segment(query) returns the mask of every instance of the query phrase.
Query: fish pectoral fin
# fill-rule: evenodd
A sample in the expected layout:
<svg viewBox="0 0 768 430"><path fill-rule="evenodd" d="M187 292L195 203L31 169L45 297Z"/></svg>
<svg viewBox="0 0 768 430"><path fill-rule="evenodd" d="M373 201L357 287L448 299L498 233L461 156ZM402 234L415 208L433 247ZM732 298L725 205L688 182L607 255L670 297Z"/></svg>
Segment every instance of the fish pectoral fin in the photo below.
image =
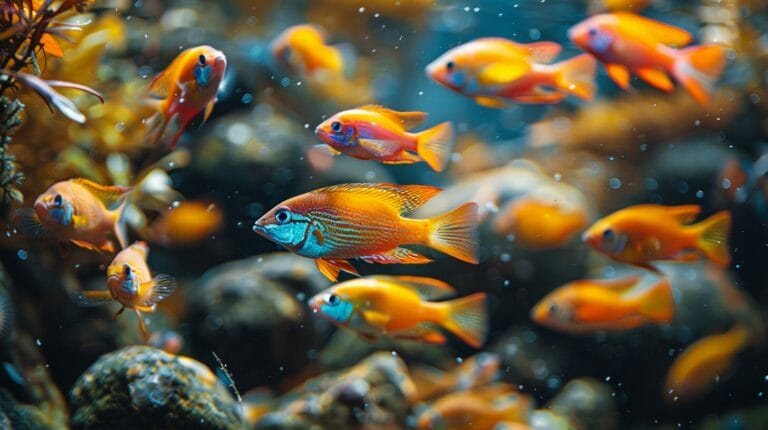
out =
<svg viewBox="0 0 768 430"><path fill-rule="evenodd" d="M78 289L71 294L70 298L72 302L79 306L86 307L102 306L111 303L113 300L111 294L107 291L83 291Z"/></svg>
<svg viewBox="0 0 768 430"><path fill-rule="evenodd" d="M328 145L324 144L313 145L312 150L327 155L333 156L337 156L341 154L341 152Z"/></svg>
<svg viewBox="0 0 768 430"><path fill-rule="evenodd" d="M32 236L41 236L47 233L47 230L43 226L33 208L25 208L16 210L14 218L14 225L24 234Z"/></svg>
<svg viewBox="0 0 768 430"><path fill-rule="evenodd" d="M394 283L408 288L416 292L423 300L435 300L447 298L455 295L455 290L451 286L444 282L436 279L416 276L396 276L376 275L369 277L385 283Z"/></svg>
<svg viewBox="0 0 768 430"><path fill-rule="evenodd" d="M145 288L151 288L151 296L143 302L147 306L152 306L170 296L175 290L177 286L176 280L171 276L164 274L157 274L151 281L144 283L139 286L139 290L143 292Z"/></svg>
<svg viewBox="0 0 768 430"><path fill-rule="evenodd" d="M346 260L320 259L315 259L316 266L320 272L330 280L334 282L338 280L338 276L341 270L359 277L359 274L355 268Z"/></svg>
<svg viewBox="0 0 768 430"><path fill-rule="evenodd" d="M72 218L73 226L77 229L84 229L88 224L87 218L85 216L77 215L73 215Z"/></svg>
<svg viewBox="0 0 768 430"><path fill-rule="evenodd" d="M369 324L376 327L381 328L385 327L390 320L390 316L383 312L372 310L365 310L361 312L361 313L365 321Z"/></svg>
<svg viewBox="0 0 768 430"><path fill-rule="evenodd" d="M612 80L620 87L625 90L629 90L631 88L630 83L630 74L628 68L619 64L612 63L610 64L606 64L606 69L607 73Z"/></svg>
<svg viewBox="0 0 768 430"><path fill-rule="evenodd" d="M362 260L368 263L391 264L423 264L431 262L432 260L406 248L398 247L391 251L373 255L358 257Z"/></svg>
<svg viewBox="0 0 768 430"><path fill-rule="evenodd" d="M366 105L358 108L359 109L375 112L379 114L387 117L401 124L405 130L413 128L423 123L427 119L428 113L416 111L406 112L401 112L386 108L379 105Z"/></svg>
<svg viewBox="0 0 768 430"><path fill-rule="evenodd" d="M495 97L478 96L474 98L474 99L477 104L481 106L492 108L502 108L506 107L506 103L503 99Z"/></svg>
<svg viewBox="0 0 768 430"><path fill-rule="evenodd" d="M667 92L673 92L674 86L668 75L664 71L653 68L645 68L641 69L635 69L634 72L636 74L643 80L654 87Z"/></svg>
<svg viewBox="0 0 768 430"><path fill-rule="evenodd" d="M403 151L400 143L396 141L388 140L366 139L359 138L358 141L361 147L374 154L381 156L387 156L396 154Z"/></svg>
<svg viewBox="0 0 768 430"><path fill-rule="evenodd" d="M119 186L111 186L101 185L86 179L81 178L72 179L73 182L87 189L92 194L105 204L107 208L111 207L121 199L127 192L131 191L131 187Z"/></svg>
<svg viewBox="0 0 768 430"><path fill-rule="evenodd" d="M478 83L482 85L504 85L515 81L530 71L531 67L529 63L525 61L511 61L509 62L497 62L489 65L481 70L477 77Z"/></svg>

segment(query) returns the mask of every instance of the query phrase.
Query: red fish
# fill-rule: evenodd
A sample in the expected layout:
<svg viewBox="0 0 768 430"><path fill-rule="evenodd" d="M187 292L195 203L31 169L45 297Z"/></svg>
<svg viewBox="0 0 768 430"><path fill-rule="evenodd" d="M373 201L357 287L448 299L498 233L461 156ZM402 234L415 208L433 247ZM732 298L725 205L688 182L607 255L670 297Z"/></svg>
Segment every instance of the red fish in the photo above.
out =
<svg viewBox="0 0 768 430"><path fill-rule="evenodd" d="M374 105L367 105L337 113L319 125L314 133L328 145L335 154L342 153L363 160L375 160L388 164L409 164L424 160L435 172L443 170L451 154L455 136L450 122L445 122L424 131L414 133L406 131L417 126L426 120L427 114L423 112L400 112Z"/></svg>
<svg viewBox="0 0 768 430"><path fill-rule="evenodd" d="M423 264L432 261L414 251L400 246L407 244L421 245L433 248L467 262L477 263L476 246L477 204L467 203L445 214L429 219L405 218L403 214L413 211L440 192L439 188L422 185L381 184L343 184L323 188L291 198L279 204L256 221L252 230L297 254L315 259L318 269L331 280L336 280L340 270L357 275L356 269L346 260L356 258L371 263Z"/></svg>
<svg viewBox="0 0 768 430"><path fill-rule="evenodd" d="M571 28L568 33L569 38L581 48L590 53L606 65L609 76L622 88L626 90L630 89L630 72L635 74L652 86L670 93L674 86L668 75L672 75L699 103L705 104L709 101L712 88L722 72L725 65L725 48L719 45L708 44L679 49L670 46L685 46L691 42L692 36L685 30L631 13L607 13L593 16Z"/></svg>
<svg viewBox="0 0 768 430"><path fill-rule="evenodd" d="M204 122L210 115L216 101L216 95L225 72L227 64L225 54L209 46L198 46L186 50L177 56L167 68L153 79L149 86L149 90L152 96L160 99L156 103L160 120L154 143L158 142L162 137L171 119L178 118L178 130L171 139L170 144L171 149L175 148L176 144L182 133L195 116L204 111Z"/></svg>

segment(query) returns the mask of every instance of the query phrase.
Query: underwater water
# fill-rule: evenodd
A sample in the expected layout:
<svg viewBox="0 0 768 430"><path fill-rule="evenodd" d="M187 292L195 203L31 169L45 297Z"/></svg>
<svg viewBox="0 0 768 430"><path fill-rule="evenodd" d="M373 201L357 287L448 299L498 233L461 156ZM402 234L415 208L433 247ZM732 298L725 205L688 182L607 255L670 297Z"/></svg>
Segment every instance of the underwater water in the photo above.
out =
<svg viewBox="0 0 768 430"><path fill-rule="evenodd" d="M0 191L4 233L0 254L0 429L657 429L768 429L768 355L765 323L768 289L768 4L760 0L482 0L220 0L3 0L0 9Z"/></svg>

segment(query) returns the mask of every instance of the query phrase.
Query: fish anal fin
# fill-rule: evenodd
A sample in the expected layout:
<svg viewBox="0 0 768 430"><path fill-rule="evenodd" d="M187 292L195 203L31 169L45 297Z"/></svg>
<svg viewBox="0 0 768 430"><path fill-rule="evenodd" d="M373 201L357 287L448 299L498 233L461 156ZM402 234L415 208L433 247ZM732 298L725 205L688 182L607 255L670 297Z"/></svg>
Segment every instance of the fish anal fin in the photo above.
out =
<svg viewBox="0 0 768 430"><path fill-rule="evenodd" d="M625 90L629 90L631 88L630 83L630 76L629 69L621 64L610 63L606 65L606 70L609 77L620 87Z"/></svg>
<svg viewBox="0 0 768 430"><path fill-rule="evenodd" d="M398 141L370 139L357 139L361 147L374 154L380 156L390 156L402 152L402 146Z"/></svg>
<svg viewBox="0 0 768 430"><path fill-rule="evenodd" d="M311 192L314 193L347 193L351 194L356 198L361 198L370 197L395 209L401 214L409 212L421 206L437 194L443 190L439 188L425 185L401 185L386 183L371 184L363 183L352 183L348 184L342 184L325 187Z"/></svg>
<svg viewBox="0 0 768 430"><path fill-rule="evenodd" d="M502 108L506 107L506 103L503 99L495 97L478 96L473 99L478 105L490 108Z"/></svg>
<svg viewBox="0 0 768 430"><path fill-rule="evenodd" d="M455 295L455 289L448 284L442 281L433 278L414 276L393 276L377 275L372 278L385 282L397 283L399 285L412 289L424 300L437 300L447 298Z"/></svg>
<svg viewBox="0 0 768 430"><path fill-rule="evenodd" d="M405 130L413 128L423 123L427 119L428 113L417 111L401 112L386 108L379 105L366 105L358 108L359 109L375 112L387 117L401 124Z"/></svg>
<svg viewBox="0 0 768 430"><path fill-rule="evenodd" d="M655 88L668 92L673 92L674 86L668 75L662 70L654 68L643 68L641 69L634 69L633 72L643 80Z"/></svg>
<svg viewBox="0 0 768 430"><path fill-rule="evenodd" d="M360 257L360 259L368 263L391 264L423 264L431 262L432 260L406 248L398 247L391 251L378 254Z"/></svg>
<svg viewBox="0 0 768 430"><path fill-rule="evenodd" d="M486 86L505 85L513 82L521 77L530 71L531 67L526 61L513 61L509 62L499 62L493 63L484 68L479 74L477 78L479 84Z"/></svg>
<svg viewBox="0 0 768 430"><path fill-rule="evenodd" d="M384 164L412 164L423 160L418 156L406 151L402 151L392 156L385 159L379 160Z"/></svg>

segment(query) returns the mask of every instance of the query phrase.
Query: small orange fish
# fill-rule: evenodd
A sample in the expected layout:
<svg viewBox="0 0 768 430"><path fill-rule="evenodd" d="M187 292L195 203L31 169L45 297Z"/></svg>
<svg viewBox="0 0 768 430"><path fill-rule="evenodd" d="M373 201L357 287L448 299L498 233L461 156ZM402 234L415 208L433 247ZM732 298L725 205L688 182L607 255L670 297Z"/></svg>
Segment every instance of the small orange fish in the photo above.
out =
<svg viewBox="0 0 768 430"><path fill-rule="evenodd" d="M470 428L474 430L491 430L496 428L497 424L508 422L526 424L529 420L529 416L533 407L533 403L530 397L514 391L509 384L496 384L463 392L452 393L440 398L429 406L417 419L417 428L421 430L433 429L450 430L464 430Z"/></svg>
<svg viewBox="0 0 768 430"><path fill-rule="evenodd" d="M738 325L725 333L707 336L691 344L675 359L667 373L664 391L665 399L670 402L690 400L703 394L712 388L718 377L723 377L732 367L736 355L746 348L752 339L750 333L744 326Z"/></svg>
<svg viewBox="0 0 768 430"><path fill-rule="evenodd" d="M347 328L372 341L381 336L441 344L446 342L445 336L435 328L441 327L453 333L474 348L480 348L485 341L488 329L485 292L453 300L441 302L432 302L455 294L454 289L444 282L429 278L405 276L392 277L386 276L370 276L340 283L311 298L309 304L313 311L337 325Z"/></svg>
<svg viewBox="0 0 768 430"><path fill-rule="evenodd" d="M427 114L423 112L400 112L373 105L367 105L337 113L316 127L315 133L327 146L334 155L341 153L363 160L375 160L388 164L409 164L424 160L434 171L442 171L449 160L455 139L452 123L445 122L424 131L413 133L406 131L426 121Z"/></svg>
<svg viewBox="0 0 768 430"><path fill-rule="evenodd" d="M145 242L136 242L117 254L107 269L107 281L108 291L77 291L72 296L72 301L81 306L99 306L116 301L122 305L115 315L116 318L127 308L134 309L138 318L139 326L142 337L146 338L147 333L141 312L154 312L157 303L165 299L173 293L176 287L176 281L172 277L162 274L157 275L153 278L146 262L149 250Z"/></svg>
<svg viewBox="0 0 768 430"><path fill-rule="evenodd" d="M609 76L622 88L626 90L630 89L630 72L635 74L652 86L670 93L675 87L667 74L671 74L701 105L709 102L711 90L725 67L725 48L719 45L713 44L694 46L683 49L676 49L669 46L686 46L692 41L692 36L683 29L627 12L619 12L595 15L571 28L568 33L569 38L579 47L593 55L605 64Z"/></svg>
<svg viewBox="0 0 768 430"><path fill-rule="evenodd" d="M271 51L274 58L295 73L311 79L322 78L324 73L327 77L341 75L344 71L344 60L341 50L337 47L326 45L326 32L321 26L310 24L301 24L287 28L276 37L271 44Z"/></svg>
<svg viewBox="0 0 768 430"><path fill-rule="evenodd" d="M644 286L640 276L630 276L625 278L606 280L581 280L569 283L548 294L533 308L531 315L532 321L556 330L573 333L591 333L597 331L622 331L653 323L660 324L670 324L674 318L675 306L669 281L665 278L650 286Z"/></svg>
<svg viewBox="0 0 768 430"><path fill-rule="evenodd" d="M456 92L473 98L478 104L488 107L501 108L507 106L507 101L519 103L559 103L569 94L588 101L593 99L595 88L594 80L597 62L591 56L583 55L552 65L546 64L550 62L559 54L561 46L553 42L539 42L528 44L520 44L504 38L481 38L451 49L427 66L426 71L427 76L436 82Z"/></svg>
<svg viewBox="0 0 768 430"><path fill-rule="evenodd" d="M224 216L221 210L214 204L201 201L185 201L165 212L149 227L144 235L145 239L153 243L158 243L164 246L189 246L208 238L221 227Z"/></svg>
<svg viewBox="0 0 768 430"><path fill-rule="evenodd" d="M571 240L575 234L587 225L587 214L582 210L572 210L561 206L554 202L545 202L535 198L522 198L515 201L505 208L494 218L493 225L495 233L503 235L514 235L515 242L528 249L549 249L563 246Z"/></svg>
<svg viewBox="0 0 768 430"><path fill-rule="evenodd" d="M176 144L182 133L195 116L204 111L203 121L207 120L213 109L219 87L225 73L227 63L225 55L220 51L206 45L187 49L178 55L169 66L152 80L149 86L150 94L154 99L158 112L159 122L153 143L157 143L162 137L171 120L177 117L179 125L177 131L170 141L170 149L175 148ZM149 123L158 122L152 118Z"/></svg>
<svg viewBox="0 0 768 430"><path fill-rule="evenodd" d="M336 280L340 270L357 275L357 270L346 260L356 258L370 263L393 264L424 264L432 260L400 245L410 244L427 246L469 263L477 263L476 248L477 204L467 203L449 212L430 219L414 219L401 216L421 206L442 190L438 188L424 185L370 184L341 184L323 188L291 198L279 204L257 220L253 227L255 232L299 255L315 259L318 269L331 280Z"/></svg>
<svg viewBox="0 0 768 430"><path fill-rule="evenodd" d="M596 222L582 236L583 240L594 249L605 254L618 261L635 265L656 271L649 263L656 260L668 260L687 261L697 258L695 251L701 251L707 258L720 265L726 267L731 263L728 242L731 220L730 214L724 210L697 224L691 224L700 212L699 205L667 206L652 204L644 204L624 208Z"/></svg>
<svg viewBox="0 0 768 430"><path fill-rule="evenodd" d="M418 402L434 398L439 395L454 392L464 391L488 384L498 378L501 361L496 354L482 352L466 359L459 365L448 371L444 371L424 366L413 368L411 372L411 376L417 389L417 394L414 400Z"/></svg>
<svg viewBox="0 0 768 430"><path fill-rule="evenodd" d="M63 242L69 242L86 249L114 254L116 248L108 236L112 232L123 249L127 243L127 236L122 216L131 188L119 186L108 186L100 185L85 179L78 178L56 183L37 198L33 209L17 209L15 221L22 231L35 235L50 232Z"/></svg>

